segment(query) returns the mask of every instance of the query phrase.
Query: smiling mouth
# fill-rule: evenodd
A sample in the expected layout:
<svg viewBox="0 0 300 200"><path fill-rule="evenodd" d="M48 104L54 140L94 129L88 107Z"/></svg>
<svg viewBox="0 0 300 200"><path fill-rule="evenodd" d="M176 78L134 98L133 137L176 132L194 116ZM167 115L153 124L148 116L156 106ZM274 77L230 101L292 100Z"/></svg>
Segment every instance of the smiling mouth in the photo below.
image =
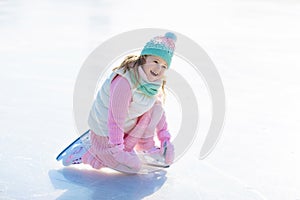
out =
<svg viewBox="0 0 300 200"><path fill-rule="evenodd" d="M158 76L158 73L156 73L151 70L150 69L150 73L154 76Z"/></svg>

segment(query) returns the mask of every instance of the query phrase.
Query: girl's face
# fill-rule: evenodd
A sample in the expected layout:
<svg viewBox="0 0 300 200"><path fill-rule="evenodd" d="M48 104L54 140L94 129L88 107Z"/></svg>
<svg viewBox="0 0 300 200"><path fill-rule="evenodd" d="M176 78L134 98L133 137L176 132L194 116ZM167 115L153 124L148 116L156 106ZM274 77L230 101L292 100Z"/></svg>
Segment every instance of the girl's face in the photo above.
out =
<svg viewBox="0 0 300 200"><path fill-rule="evenodd" d="M148 81L153 82L159 80L163 78L164 74L168 67L167 68L167 64L162 58L155 56L148 56L147 55L145 64L142 65L142 67L147 77Z"/></svg>

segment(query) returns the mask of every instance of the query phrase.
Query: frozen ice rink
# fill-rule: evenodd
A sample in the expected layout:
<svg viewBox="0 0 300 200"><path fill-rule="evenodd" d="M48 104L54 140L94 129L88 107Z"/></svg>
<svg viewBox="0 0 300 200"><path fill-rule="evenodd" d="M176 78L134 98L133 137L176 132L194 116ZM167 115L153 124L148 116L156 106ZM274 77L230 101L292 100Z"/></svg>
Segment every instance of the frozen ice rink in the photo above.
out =
<svg viewBox="0 0 300 200"><path fill-rule="evenodd" d="M152 200L167 199L232 200L300 200L300 150L299 146L300 120L300 49L300 2L295 0L258 0L164 1L146 1L130 0L124 1L106 0L66 1L0 0L0 196L0 200L23 199L119 199L130 200L147 199ZM188 152L169 169L146 175L125 175L106 170L98 171L82 166L64 167L55 160L56 155L67 145L78 136L73 118L73 92L76 78L83 63L93 50L111 37L130 30L148 27L170 29L185 35L199 44L208 54L216 66L222 79L226 95L226 118L222 136L213 152L205 160L199 160L199 152L209 124L210 108L209 98L204 84L199 77L199 96L200 124L196 139ZM176 133L179 117L173 114L169 118L170 130ZM176 102L166 99L167 112L177 106Z"/></svg>

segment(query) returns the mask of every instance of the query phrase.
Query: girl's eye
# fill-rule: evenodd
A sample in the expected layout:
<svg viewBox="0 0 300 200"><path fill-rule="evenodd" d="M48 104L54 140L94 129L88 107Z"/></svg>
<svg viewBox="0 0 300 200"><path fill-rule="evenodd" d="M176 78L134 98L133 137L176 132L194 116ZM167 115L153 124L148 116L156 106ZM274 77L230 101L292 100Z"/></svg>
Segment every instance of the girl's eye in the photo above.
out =
<svg viewBox="0 0 300 200"><path fill-rule="evenodd" d="M160 62L156 60L152 61L156 64L160 64ZM163 65L162 66L161 64L162 68L167 69L167 66Z"/></svg>

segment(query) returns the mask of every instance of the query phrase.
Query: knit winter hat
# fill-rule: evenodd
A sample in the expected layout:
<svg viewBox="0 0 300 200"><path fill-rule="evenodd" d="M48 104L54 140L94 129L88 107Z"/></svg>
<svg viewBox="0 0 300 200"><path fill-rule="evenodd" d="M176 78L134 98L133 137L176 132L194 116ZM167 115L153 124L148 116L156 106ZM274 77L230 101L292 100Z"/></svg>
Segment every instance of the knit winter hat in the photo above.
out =
<svg viewBox="0 0 300 200"><path fill-rule="evenodd" d="M167 32L164 36L157 36L152 39L148 42L146 44L143 49L141 53L141 55L150 55L157 56L163 59L167 64L169 69L171 61L175 48L175 43L177 38L175 34L171 32Z"/></svg>

